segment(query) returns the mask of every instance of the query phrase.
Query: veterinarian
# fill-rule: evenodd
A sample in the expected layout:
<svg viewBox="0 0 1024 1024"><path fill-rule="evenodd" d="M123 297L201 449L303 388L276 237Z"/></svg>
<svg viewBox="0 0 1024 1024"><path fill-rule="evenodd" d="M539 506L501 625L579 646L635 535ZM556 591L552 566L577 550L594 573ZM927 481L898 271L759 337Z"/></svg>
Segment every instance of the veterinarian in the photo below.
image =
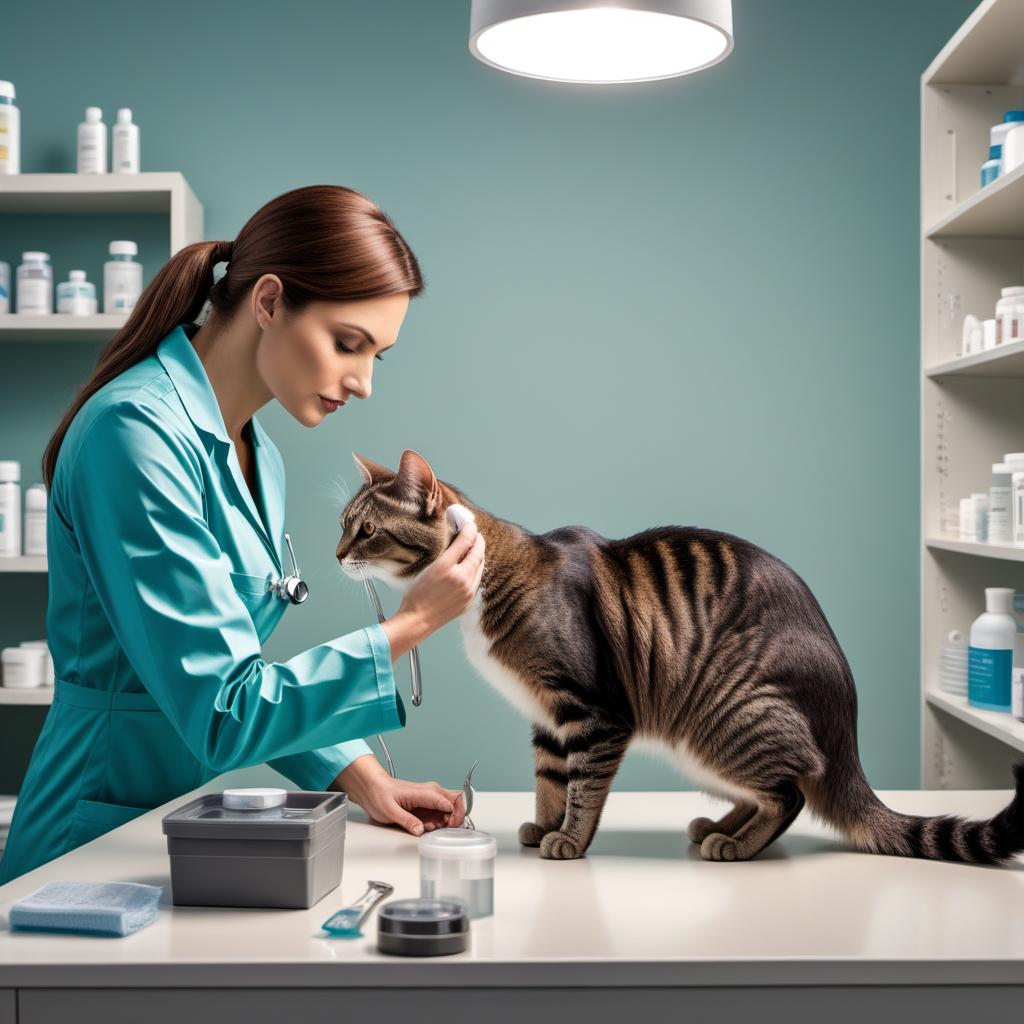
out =
<svg viewBox="0 0 1024 1024"><path fill-rule="evenodd" d="M204 242L184 247L159 271L73 401L45 452L43 468L49 491L47 635L55 666L55 693L19 795L0 872L1 884L231 770L265 761L304 790L345 790L375 824L399 826L414 834L464 820L461 794L435 783L392 779L360 737L403 727L406 713L393 675L393 662L469 605L483 569L483 539L470 524L406 593L395 615L274 664L261 658L261 649L291 602L282 583L291 570L283 559L285 477L281 454L252 414L273 398L304 426L316 427L352 396L370 398L373 361L394 344L409 302L423 287L417 260L389 219L365 196L339 186L310 186L277 197L254 214L233 242ZM221 262L227 271L214 283L214 267Z"/></svg>

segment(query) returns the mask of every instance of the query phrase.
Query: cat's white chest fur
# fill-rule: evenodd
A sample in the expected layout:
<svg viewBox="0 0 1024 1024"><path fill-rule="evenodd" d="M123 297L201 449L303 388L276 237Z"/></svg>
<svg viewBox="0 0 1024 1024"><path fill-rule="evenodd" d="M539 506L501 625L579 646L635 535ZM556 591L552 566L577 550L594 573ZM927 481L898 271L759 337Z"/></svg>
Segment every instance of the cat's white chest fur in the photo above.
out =
<svg viewBox="0 0 1024 1024"><path fill-rule="evenodd" d="M495 689L521 713L531 721L544 726L557 735L558 726L548 710L516 673L511 670L488 653L490 643L480 627L481 596L479 588L470 606L459 617L466 653L469 660L491 686Z"/></svg>

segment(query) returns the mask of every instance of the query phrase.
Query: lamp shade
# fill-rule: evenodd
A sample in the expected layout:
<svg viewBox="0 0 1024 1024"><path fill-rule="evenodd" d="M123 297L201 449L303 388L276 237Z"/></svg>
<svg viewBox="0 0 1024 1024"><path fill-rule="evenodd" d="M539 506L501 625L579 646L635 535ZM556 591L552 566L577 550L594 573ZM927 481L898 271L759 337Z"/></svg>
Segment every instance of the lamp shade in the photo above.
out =
<svg viewBox="0 0 1024 1024"><path fill-rule="evenodd" d="M704 69L723 60L733 49L731 0L472 0L469 49L477 59L498 69L522 76L577 83L627 83L675 77Z"/></svg>

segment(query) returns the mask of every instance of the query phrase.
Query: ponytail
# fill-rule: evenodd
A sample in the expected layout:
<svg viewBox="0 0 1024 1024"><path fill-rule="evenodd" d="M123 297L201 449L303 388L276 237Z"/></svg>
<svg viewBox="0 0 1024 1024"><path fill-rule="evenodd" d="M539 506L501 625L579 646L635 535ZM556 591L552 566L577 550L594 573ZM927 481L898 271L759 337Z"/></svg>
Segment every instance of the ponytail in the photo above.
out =
<svg viewBox="0 0 1024 1024"><path fill-rule="evenodd" d="M45 450L41 467L47 490L51 488L59 449L75 415L93 394L131 366L155 352L161 340L179 324L195 322L208 297L217 314L228 317L238 308L250 287L264 274L275 274L282 280L284 306L293 311L314 300L345 301L402 293L416 296L424 287L416 257L387 216L365 194L337 185L313 185L286 192L264 205L244 225L235 241L203 241L184 247L165 264L143 292L129 318L104 349L91 376L80 389ZM227 273L213 284L213 270L218 262L229 262Z"/></svg>

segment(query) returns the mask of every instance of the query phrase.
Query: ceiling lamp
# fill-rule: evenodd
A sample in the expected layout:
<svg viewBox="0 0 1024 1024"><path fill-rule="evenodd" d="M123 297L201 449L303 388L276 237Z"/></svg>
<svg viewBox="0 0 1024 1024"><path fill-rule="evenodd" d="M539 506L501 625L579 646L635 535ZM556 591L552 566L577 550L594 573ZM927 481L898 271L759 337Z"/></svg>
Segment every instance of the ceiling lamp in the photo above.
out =
<svg viewBox="0 0 1024 1024"><path fill-rule="evenodd" d="M523 76L575 83L625 83L676 77L704 69L723 60L733 49L731 0L556 0L472 0L469 49L477 59L501 70Z"/></svg>

